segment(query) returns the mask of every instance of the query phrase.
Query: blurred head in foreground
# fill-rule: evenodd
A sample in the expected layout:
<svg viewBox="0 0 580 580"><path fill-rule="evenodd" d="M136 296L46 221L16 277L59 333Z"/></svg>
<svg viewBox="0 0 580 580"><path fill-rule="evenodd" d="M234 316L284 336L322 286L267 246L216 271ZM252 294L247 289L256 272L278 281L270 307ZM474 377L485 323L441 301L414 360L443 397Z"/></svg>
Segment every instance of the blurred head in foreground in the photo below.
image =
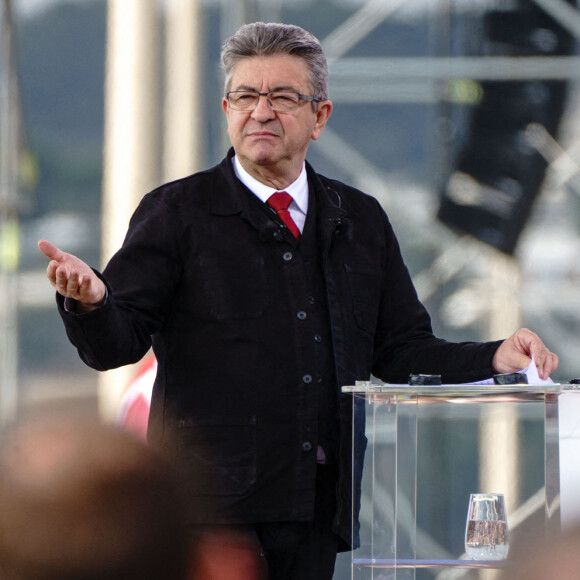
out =
<svg viewBox="0 0 580 580"><path fill-rule="evenodd" d="M576 526L556 534L549 535L545 537L539 537L523 546L510 558L512 564L504 570L500 580L580 580L580 526Z"/></svg>
<svg viewBox="0 0 580 580"><path fill-rule="evenodd" d="M94 579L121 580L181 580L187 578L190 548L188 535L185 530L180 499L171 471L159 457L132 435L94 420L52 413L24 421L1 435L0 447L0 577L7 580L90 580Z"/></svg>

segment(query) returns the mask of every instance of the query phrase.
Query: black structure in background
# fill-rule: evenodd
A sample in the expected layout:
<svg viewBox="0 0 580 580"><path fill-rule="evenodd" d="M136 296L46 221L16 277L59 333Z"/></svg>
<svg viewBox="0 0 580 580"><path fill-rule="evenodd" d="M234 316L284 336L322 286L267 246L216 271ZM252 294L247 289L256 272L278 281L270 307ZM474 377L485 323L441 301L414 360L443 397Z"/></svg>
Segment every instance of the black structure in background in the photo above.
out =
<svg viewBox="0 0 580 580"><path fill-rule="evenodd" d="M519 237L525 225L542 182L547 165L544 159L531 145L524 132L530 123L540 123L552 136L556 135L565 105L567 82L538 80L526 81L486 81L481 83L482 97L479 103L473 107L466 139L455 160L452 173L442 190L438 218L447 225L467 233L509 255L514 252ZM519 0L512 10L491 10L484 15L483 41L486 56L556 56L571 55L574 50L574 38L531 0Z"/></svg>

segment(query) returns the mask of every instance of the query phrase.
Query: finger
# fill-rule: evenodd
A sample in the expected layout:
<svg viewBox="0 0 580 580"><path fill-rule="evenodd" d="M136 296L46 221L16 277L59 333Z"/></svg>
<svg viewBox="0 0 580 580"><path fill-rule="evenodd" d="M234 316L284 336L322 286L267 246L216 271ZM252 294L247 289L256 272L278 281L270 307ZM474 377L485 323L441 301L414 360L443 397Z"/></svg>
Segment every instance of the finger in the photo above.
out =
<svg viewBox="0 0 580 580"><path fill-rule="evenodd" d="M50 282L55 288L56 286L56 271L59 265L56 261L52 260L53 261L50 261L47 267L46 274L46 275Z"/></svg>
<svg viewBox="0 0 580 580"><path fill-rule="evenodd" d="M549 378L550 372L548 371L546 366L539 366L538 368L537 366L538 375L540 379L545 380Z"/></svg>
<svg viewBox="0 0 580 580"><path fill-rule="evenodd" d="M538 375L544 380L548 379L553 372L558 368L559 363L559 359L557 355L548 351L548 355L546 356L545 361L541 368L542 369L538 368Z"/></svg>
<svg viewBox="0 0 580 580"><path fill-rule="evenodd" d="M521 352L533 358L537 367L543 366L547 356L550 352L546 347L538 335L527 329L520 329L516 334L516 348Z"/></svg>
<svg viewBox="0 0 580 580"><path fill-rule="evenodd" d="M90 290L90 278L84 275L79 277L78 284L78 291L80 299L84 299L89 296Z"/></svg>
<svg viewBox="0 0 580 580"><path fill-rule="evenodd" d="M549 374L551 374L558 369L559 365L559 358L557 354L551 353L550 361L551 365L550 372Z"/></svg>
<svg viewBox="0 0 580 580"><path fill-rule="evenodd" d="M41 252L50 259L53 260L62 261L65 255L60 249L50 242L43 240L38 241L38 246Z"/></svg>
<svg viewBox="0 0 580 580"><path fill-rule="evenodd" d="M533 354L532 350L539 344L543 346L543 344L537 335L533 332L526 328L522 328L517 331L514 335L514 342L517 349L521 352L525 354Z"/></svg>
<svg viewBox="0 0 580 580"><path fill-rule="evenodd" d="M529 366L531 362L531 358L528 356L522 353L518 359L518 363L517 364L514 368L514 372L519 372L525 369Z"/></svg>
<svg viewBox="0 0 580 580"><path fill-rule="evenodd" d="M68 291L69 280L71 276L71 274L65 266L60 265L56 268L55 275L56 287L59 293L66 297L71 297Z"/></svg>
<svg viewBox="0 0 580 580"><path fill-rule="evenodd" d="M545 348L545 352L542 356L534 357L534 359L539 377L544 380L548 378L551 370L551 353Z"/></svg>
<svg viewBox="0 0 580 580"><path fill-rule="evenodd" d="M91 288L91 281L90 276L86 275L81 276L78 282L78 288L79 300L87 303L92 304L97 301Z"/></svg>
<svg viewBox="0 0 580 580"><path fill-rule="evenodd" d="M546 363L547 358L550 353L546 347L541 343L539 344L533 344L531 347L531 354L538 369L543 369Z"/></svg>
<svg viewBox="0 0 580 580"><path fill-rule="evenodd" d="M79 295L79 276L77 272L73 271L68 278L66 286L67 295L71 297L77 299Z"/></svg>

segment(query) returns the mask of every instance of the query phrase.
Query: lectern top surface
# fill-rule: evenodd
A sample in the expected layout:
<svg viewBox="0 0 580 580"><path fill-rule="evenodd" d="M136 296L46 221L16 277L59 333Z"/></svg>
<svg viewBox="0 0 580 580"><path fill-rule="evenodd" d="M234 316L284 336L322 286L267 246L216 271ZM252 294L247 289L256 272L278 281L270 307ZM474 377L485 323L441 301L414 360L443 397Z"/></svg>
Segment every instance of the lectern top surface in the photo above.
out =
<svg viewBox="0 0 580 580"><path fill-rule="evenodd" d="M436 397L461 396L473 396L520 394L540 395L547 394L560 394L566 392L580 392L580 384L565 384L557 383L536 385L528 384L497 385L493 384L460 384L428 385L418 385L379 383L372 381L357 381L354 386L342 386L342 392L364 395L371 394L385 394L409 396L432 396Z"/></svg>

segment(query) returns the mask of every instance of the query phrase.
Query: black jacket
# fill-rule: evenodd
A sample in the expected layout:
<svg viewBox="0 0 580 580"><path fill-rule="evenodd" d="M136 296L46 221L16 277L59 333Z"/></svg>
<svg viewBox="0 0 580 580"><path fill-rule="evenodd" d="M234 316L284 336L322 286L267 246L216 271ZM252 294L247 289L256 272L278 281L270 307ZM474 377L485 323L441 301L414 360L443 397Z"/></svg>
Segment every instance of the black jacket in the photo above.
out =
<svg viewBox="0 0 580 580"><path fill-rule="evenodd" d="M201 469L214 483L203 493L212 498L212 520L246 522L311 519L313 513L316 464L316 397L312 395L311 352L315 329L309 327L314 298L305 294L300 246L278 226L267 208L234 175L230 154L219 166L162 186L145 196L134 214L124 244L102 273L110 291L106 305L82 316L60 309L68 336L88 365L101 371L138 361L152 345L159 364L153 394L148 436L174 460L185 480L193 482ZM353 413L352 397L340 393L340 387L374 375L388 382L407 383L409 373L442 374L445 383L475 381L491 375L491 360L499 343L449 343L433 336L427 312L418 299L389 221L376 199L341 183L318 175L307 165L311 203L316 203L316 224L325 280L340 416L340 476L335 529L347 544L357 544L357 538L351 538L351 498L358 512L360 472L355 474L355 494L351 492ZM355 454L364 454L364 405L355 402Z"/></svg>

